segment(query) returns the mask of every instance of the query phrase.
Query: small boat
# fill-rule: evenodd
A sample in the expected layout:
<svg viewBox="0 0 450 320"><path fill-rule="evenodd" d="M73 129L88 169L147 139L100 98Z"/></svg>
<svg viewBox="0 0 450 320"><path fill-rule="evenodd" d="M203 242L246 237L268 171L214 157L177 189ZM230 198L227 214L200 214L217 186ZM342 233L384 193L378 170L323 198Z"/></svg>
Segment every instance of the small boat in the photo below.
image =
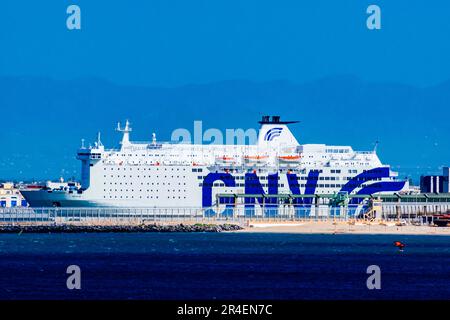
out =
<svg viewBox="0 0 450 320"><path fill-rule="evenodd" d="M435 214L433 217L433 222L436 226L443 227L447 227L450 223L450 214Z"/></svg>
<svg viewBox="0 0 450 320"><path fill-rule="evenodd" d="M295 154L291 155L286 155L278 156L278 158L279 162L288 163L300 163L301 159L301 156L298 154Z"/></svg>
<svg viewBox="0 0 450 320"><path fill-rule="evenodd" d="M265 164L268 162L269 156L267 155L245 155L244 158L245 163L248 164Z"/></svg>
<svg viewBox="0 0 450 320"><path fill-rule="evenodd" d="M219 164L234 164L236 163L236 159L234 157L220 156L222 157L217 157L215 162Z"/></svg>

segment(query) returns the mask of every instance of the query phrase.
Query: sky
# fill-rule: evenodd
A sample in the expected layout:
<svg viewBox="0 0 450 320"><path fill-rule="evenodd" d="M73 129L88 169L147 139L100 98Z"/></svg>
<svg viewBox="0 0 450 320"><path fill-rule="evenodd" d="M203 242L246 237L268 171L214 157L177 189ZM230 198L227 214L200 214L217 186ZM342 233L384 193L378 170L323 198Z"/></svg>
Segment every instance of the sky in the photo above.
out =
<svg viewBox="0 0 450 320"><path fill-rule="evenodd" d="M426 1L408 0L385 1L379 0L302 1L272 0L142 0L120 1L53 0L45 1L17 0L3 0L0 5L0 75L24 75L45 76L61 79L71 79L81 77L96 77L122 84L164 86L174 86L234 79L265 81L280 79L301 83L335 74L350 74L366 80L395 82L420 86L429 86L450 79L450 20L450 2L437 0ZM367 8L371 3L381 7L381 30L368 30L366 26ZM81 30L68 30L66 26L67 6L77 4L81 10Z"/></svg>
<svg viewBox="0 0 450 320"><path fill-rule="evenodd" d="M370 110L363 114L364 100L371 99L370 107L382 109L390 118L384 128L385 141L392 136L392 143L380 149L386 159L400 167L417 165L415 175L425 172L439 173L439 167L450 162L449 129L444 120L450 116L448 87L450 83L450 1L438 0L421 1L415 0L307 0L132 0L128 1L84 0L1 0L0 5L0 113L4 119L17 119L16 114L27 120L4 123L0 136L3 146L0 152L0 177L15 177L20 163L27 157L52 165L58 173L66 165L54 161L62 156L56 150L72 150L70 167L79 167L72 159L83 131L95 136L95 127L107 127L126 116L142 127L158 124L167 133L177 117L170 114L170 122L153 119L148 114L170 112L194 103L202 104L202 108L178 121L188 127L196 120L201 120L201 112L208 109L206 104L234 95L229 101L239 108L246 122L238 125L245 127L253 126L259 102L264 105L261 109L273 111L283 110L284 119L294 110L295 119L310 121L304 128L311 136L310 142L337 143L366 146L377 138L373 131L363 135L363 124L356 135L351 130L352 122L333 127L334 120L345 112L347 103L354 112L360 112L366 121L371 118ZM367 9L372 3L381 7L381 30L369 30L366 25ZM74 4L81 8L81 30L68 30L66 23L68 6ZM308 103L315 103L325 110L320 115L329 130L314 130L316 116ZM73 112L95 108L100 109L84 123L70 124L70 119L79 119ZM45 126L50 133L53 127L64 132L50 141L28 133L42 131ZM35 166L20 177L58 175ZM217 128L236 127L226 116L211 124ZM276 105L277 96L269 96L271 92L292 94L279 100L287 104L283 108ZM407 153L417 140L418 151L427 150L416 159ZM403 124L400 133L396 125L406 113L409 125ZM31 105L41 111L42 115L24 111ZM331 95L326 99L320 98L320 88ZM265 95L249 97L249 92L257 93L266 89ZM394 140L399 137L412 139L407 144ZM396 153L396 142L404 147L400 154ZM290 88L295 85L301 85L300 93ZM215 88L225 81L226 90ZM429 109L430 117L421 113L424 108ZM376 93L387 94L383 99L375 97ZM329 82L320 87L323 79L334 79ZM38 152L49 149L54 153L42 154ZM262 103L261 99L268 99L272 106ZM338 101L333 111L334 94ZM191 100L186 102L181 98L187 95ZM127 100L135 102L127 109ZM180 97L166 97L173 92ZM368 92L367 97L361 97L360 92ZM296 109L298 101L306 102ZM64 89L72 95L66 97ZM165 93L164 88L174 89ZM66 106L66 111L57 104Z"/></svg>

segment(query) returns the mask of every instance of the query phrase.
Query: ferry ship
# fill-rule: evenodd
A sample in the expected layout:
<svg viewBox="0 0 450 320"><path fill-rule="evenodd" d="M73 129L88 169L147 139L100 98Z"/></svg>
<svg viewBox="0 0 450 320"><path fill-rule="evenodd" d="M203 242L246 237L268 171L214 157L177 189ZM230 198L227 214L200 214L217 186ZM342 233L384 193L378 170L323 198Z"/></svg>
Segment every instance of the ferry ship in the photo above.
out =
<svg viewBox="0 0 450 320"><path fill-rule="evenodd" d="M22 193L31 207L178 207L211 208L216 204L218 194L276 195L283 194L333 194L337 193L364 194L392 193L407 189L407 181L399 180L398 174L380 161L375 151L355 151L349 146L334 146L322 144L300 144L288 127L297 121L281 121L279 116L263 116L256 143L251 145L231 145L168 143L158 142L154 134L151 142L130 142L130 134L132 130L128 121L123 128L118 125L118 130L123 133L119 149L106 149L100 140L100 135L93 146L85 147L83 143L76 156L81 162L81 186L45 188L38 190L23 190ZM257 203L251 196L245 203Z"/></svg>

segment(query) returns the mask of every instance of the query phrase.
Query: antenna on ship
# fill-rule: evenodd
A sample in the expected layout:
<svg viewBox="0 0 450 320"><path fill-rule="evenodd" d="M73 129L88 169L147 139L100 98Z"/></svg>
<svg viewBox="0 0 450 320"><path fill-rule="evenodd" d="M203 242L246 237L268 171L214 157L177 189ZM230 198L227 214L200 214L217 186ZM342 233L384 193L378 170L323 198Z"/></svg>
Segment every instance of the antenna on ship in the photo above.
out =
<svg viewBox="0 0 450 320"><path fill-rule="evenodd" d="M129 139L129 134L132 130L132 129L128 120L126 120L125 126L123 129L120 127L120 123L119 121L117 127L116 131L123 132L123 137L121 143L122 145L131 143L130 142Z"/></svg>
<svg viewBox="0 0 450 320"><path fill-rule="evenodd" d="M152 144L155 145L156 145L156 133L152 133Z"/></svg>
<svg viewBox="0 0 450 320"><path fill-rule="evenodd" d="M261 121L259 121L259 124L292 124L300 122L298 121L282 121L280 120L280 116L276 115L271 117L266 115L264 116L263 116Z"/></svg>
<svg viewBox="0 0 450 320"><path fill-rule="evenodd" d="M373 153L376 153L379 142L380 141L376 140L375 143L373 151Z"/></svg>
<svg viewBox="0 0 450 320"><path fill-rule="evenodd" d="M85 139L81 139L81 149L85 149L85 145L84 142L85 144Z"/></svg>
<svg viewBox="0 0 450 320"><path fill-rule="evenodd" d="M98 147L103 146L102 142L101 141L101 132L98 132L97 137L97 145Z"/></svg>

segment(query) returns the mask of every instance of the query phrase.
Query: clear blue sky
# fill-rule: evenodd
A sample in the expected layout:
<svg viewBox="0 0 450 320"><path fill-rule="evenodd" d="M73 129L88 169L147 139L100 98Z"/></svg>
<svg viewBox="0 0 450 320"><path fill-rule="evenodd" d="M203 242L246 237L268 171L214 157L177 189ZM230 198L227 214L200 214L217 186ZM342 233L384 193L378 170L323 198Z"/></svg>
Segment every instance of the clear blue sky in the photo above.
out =
<svg viewBox="0 0 450 320"><path fill-rule="evenodd" d="M380 0L302 1L270 0L134 0L130 1L78 0L51 0L45 1L1 0L0 7L0 75L30 75L69 79L81 77L97 77L124 84L171 86L234 79L243 79L259 81L285 79L299 83L335 74L351 74L366 80L387 81L424 86L432 85L450 78L450 1ZM66 29L66 7L71 4L80 5L82 12L82 31L70 31ZM369 4L378 4L382 11L382 30L370 32L366 27L366 9Z"/></svg>
<svg viewBox="0 0 450 320"><path fill-rule="evenodd" d="M206 126L221 128L249 127L255 124L260 112L280 113L282 117L302 120L300 141L347 144L364 149L371 147L374 140L381 139L379 151L383 160L405 174L417 176L423 173L439 173L438 167L450 163L450 92L450 1L438 0L301 0L139 0L121 1L99 0L0 0L0 113L5 120L0 131L0 178L34 177L55 178L64 170L75 174L80 165L73 157L80 137L95 136L96 130L104 131L126 117L143 130L156 127L166 140L174 126L190 126L193 120L211 120ZM382 30L371 31L366 28L367 8L371 3L381 6ZM82 30L69 31L66 26L67 7L72 4L80 5ZM231 121L227 114L231 107L241 113ZM178 87L193 84L206 84L202 86ZM228 82L221 87L220 81L241 80Z"/></svg>

